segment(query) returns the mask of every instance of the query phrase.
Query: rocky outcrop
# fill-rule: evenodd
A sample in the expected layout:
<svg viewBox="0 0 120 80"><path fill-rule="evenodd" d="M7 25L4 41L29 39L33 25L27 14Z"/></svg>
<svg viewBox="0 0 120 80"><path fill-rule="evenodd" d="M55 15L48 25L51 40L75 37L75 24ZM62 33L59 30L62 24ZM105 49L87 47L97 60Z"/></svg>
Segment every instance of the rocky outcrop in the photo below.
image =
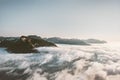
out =
<svg viewBox="0 0 120 80"><path fill-rule="evenodd" d="M15 39L11 38L13 39L8 38L10 39L5 39L5 38L0 41L0 47L4 47L8 49L6 50L12 53L27 53L38 52L38 51L34 49L37 47L52 46L57 46L55 44L44 40L40 37L36 36L22 36L19 38L13 38Z"/></svg>

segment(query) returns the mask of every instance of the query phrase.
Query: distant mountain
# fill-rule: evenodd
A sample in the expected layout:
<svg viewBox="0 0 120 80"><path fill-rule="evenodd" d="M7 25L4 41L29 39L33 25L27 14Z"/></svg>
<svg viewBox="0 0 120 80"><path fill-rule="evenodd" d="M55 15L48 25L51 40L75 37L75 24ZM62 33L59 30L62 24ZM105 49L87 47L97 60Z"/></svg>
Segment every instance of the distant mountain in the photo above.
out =
<svg viewBox="0 0 120 80"><path fill-rule="evenodd" d="M107 42L103 40L93 39L88 39L83 41L86 41L84 42L91 43L95 43L96 44L97 43L102 44L103 43L107 43Z"/></svg>
<svg viewBox="0 0 120 80"><path fill-rule="evenodd" d="M68 44L81 45L91 45L82 40L76 39L66 39L57 37L53 37L51 38L43 38L46 40L50 42L61 44Z"/></svg>
<svg viewBox="0 0 120 80"><path fill-rule="evenodd" d="M95 39L90 39L84 40L80 39L82 40L78 39L68 39L57 37L53 37L49 38L43 38L46 40L50 42L61 44L68 44L81 45L89 45L94 43L95 45L95 43L98 44L98 43L101 44L106 43L106 41Z"/></svg>

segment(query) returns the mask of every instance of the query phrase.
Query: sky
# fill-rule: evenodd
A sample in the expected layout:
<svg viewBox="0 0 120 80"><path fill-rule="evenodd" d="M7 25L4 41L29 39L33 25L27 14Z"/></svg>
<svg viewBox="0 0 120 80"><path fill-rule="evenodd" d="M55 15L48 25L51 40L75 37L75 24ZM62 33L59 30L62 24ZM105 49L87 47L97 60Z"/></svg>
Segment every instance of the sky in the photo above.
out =
<svg viewBox="0 0 120 80"><path fill-rule="evenodd" d="M54 37L52 36L71 38L78 38L82 39L87 38L94 38L106 40L111 40L120 41L120 0L0 0L0 36L12 36L31 35L38 35L42 37Z"/></svg>

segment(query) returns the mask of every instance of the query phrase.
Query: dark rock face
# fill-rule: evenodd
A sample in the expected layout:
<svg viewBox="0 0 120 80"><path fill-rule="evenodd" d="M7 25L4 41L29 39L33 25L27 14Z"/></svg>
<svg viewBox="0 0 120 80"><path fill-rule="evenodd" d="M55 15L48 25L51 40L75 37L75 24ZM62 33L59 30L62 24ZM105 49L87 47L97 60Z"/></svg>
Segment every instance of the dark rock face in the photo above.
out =
<svg viewBox="0 0 120 80"><path fill-rule="evenodd" d="M47 40L43 40L42 38L35 37L37 38L29 36L27 37L32 40L31 41L31 42L34 46L35 47L50 46L56 46L54 43L46 41Z"/></svg>
<svg viewBox="0 0 120 80"><path fill-rule="evenodd" d="M31 39L29 39L29 38L25 36L21 36L20 39L16 40L18 41L13 42L13 44L9 45L7 49L9 52L19 53L23 53L36 52L32 49L34 49L34 45L31 43Z"/></svg>
<svg viewBox="0 0 120 80"><path fill-rule="evenodd" d="M41 38L37 36L21 36L20 38L8 39L2 39L0 42L0 47L5 47L8 49L6 50L12 53L26 53L39 52L33 48L39 47L48 46L56 46L56 45L50 42L46 41Z"/></svg>

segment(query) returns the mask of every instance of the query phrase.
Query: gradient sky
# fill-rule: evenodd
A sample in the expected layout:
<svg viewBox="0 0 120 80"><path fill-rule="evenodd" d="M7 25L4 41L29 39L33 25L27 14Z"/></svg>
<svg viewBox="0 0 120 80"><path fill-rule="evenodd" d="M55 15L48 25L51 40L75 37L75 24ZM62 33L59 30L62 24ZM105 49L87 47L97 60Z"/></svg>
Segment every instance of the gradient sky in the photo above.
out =
<svg viewBox="0 0 120 80"><path fill-rule="evenodd" d="M95 38L109 40L116 40L120 41L120 0L0 0L0 36L16 36L33 34L42 36L43 37L49 37L53 36L73 38Z"/></svg>

